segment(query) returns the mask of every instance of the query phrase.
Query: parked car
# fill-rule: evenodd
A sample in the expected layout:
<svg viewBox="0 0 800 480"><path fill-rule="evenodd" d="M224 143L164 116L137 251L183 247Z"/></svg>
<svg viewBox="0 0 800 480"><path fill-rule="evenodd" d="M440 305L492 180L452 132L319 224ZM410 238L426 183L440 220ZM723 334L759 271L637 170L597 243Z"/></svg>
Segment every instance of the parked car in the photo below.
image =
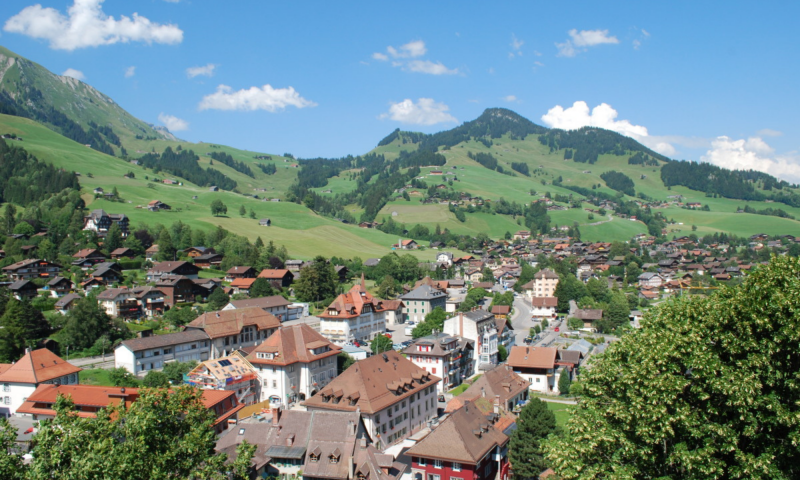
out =
<svg viewBox="0 0 800 480"><path fill-rule="evenodd" d="M559 332L560 328L559 330L559 327L555 327L554 330L555 332Z"/></svg>
<svg viewBox="0 0 800 480"><path fill-rule="evenodd" d="M384 336L386 336L386 337L391 339L392 338L392 334L388 332L386 332L385 331Z"/></svg>
<svg viewBox="0 0 800 480"><path fill-rule="evenodd" d="M529 336L525 338L524 341L525 344L531 344L533 340L533 338Z"/></svg>

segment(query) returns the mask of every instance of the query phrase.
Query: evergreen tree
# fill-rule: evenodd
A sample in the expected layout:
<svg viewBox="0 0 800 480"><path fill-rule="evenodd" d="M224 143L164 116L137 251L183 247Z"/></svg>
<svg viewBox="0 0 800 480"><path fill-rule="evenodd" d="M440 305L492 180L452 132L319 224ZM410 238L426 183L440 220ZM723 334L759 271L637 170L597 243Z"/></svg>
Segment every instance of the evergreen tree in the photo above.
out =
<svg viewBox="0 0 800 480"><path fill-rule="evenodd" d="M240 216L244 217L246 215L247 211L244 205L241 205L239 209L239 212Z"/></svg>
<svg viewBox="0 0 800 480"><path fill-rule="evenodd" d="M168 230L165 228L161 230L158 239L158 246L159 250L157 256L157 260L162 261L172 261L176 259L177 250L173 243L172 238Z"/></svg>
<svg viewBox="0 0 800 480"><path fill-rule="evenodd" d="M116 222L112 222L112 224L108 230L103 246L106 254L109 255L113 251L123 246L122 232L120 227Z"/></svg>
<svg viewBox="0 0 800 480"><path fill-rule="evenodd" d="M220 310L224 307L230 302L230 298L225 292L222 288L215 288L213 292L209 295L208 300L208 305L207 307L208 311L216 311Z"/></svg>
<svg viewBox="0 0 800 480"><path fill-rule="evenodd" d="M571 383L570 372L565 367L559 376L558 385L559 392L563 395L568 395L570 389Z"/></svg>
<svg viewBox="0 0 800 480"><path fill-rule="evenodd" d="M5 310L0 320L0 358L0 362L7 363L15 362L23 355L26 348L34 348L37 341L50 333L51 327L41 312L33 307L29 301L18 301L14 299L9 299L5 306Z"/></svg>
<svg viewBox="0 0 800 480"><path fill-rule="evenodd" d="M536 398L531 398L528 404L523 407L517 419L517 429L512 433L509 443L508 456L513 469L514 478L522 480L535 478L549 466L544 454L541 442L556 430L555 414L548 409L546 403Z"/></svg>

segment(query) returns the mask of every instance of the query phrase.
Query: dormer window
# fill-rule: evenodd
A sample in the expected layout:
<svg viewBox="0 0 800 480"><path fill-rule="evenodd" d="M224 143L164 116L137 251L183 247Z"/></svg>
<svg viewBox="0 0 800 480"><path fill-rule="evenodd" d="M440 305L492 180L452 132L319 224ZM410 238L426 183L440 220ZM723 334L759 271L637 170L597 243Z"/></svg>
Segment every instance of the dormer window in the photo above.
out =
<svg viewBox="0 0 800 480"><path fill-rule="evenodd" d="M318 462L319 458L319 456L312 453L311 455L310 453L310 458L311 462L315 463Z"/></svg>

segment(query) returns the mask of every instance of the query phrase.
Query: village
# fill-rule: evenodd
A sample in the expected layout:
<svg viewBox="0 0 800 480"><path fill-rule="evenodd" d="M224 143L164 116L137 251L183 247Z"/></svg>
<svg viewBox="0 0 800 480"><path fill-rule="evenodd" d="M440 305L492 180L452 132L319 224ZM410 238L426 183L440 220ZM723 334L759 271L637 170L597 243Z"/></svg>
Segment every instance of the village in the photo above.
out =
<svg viewBox="0 0 800 480"><path fill-rule="evenodd" d="M0 413L21 429L17 445L24 452L40 420L54 418L57 397L69 396L81 416L92 417L106 405L136 403L140 387L81 383L82 366L122 371L137 385L173 365L186 365L177 382L200 389L204 406L214 413L217 450L233 456L243 440L257 446L250 477L410 480L451 478L508 479L514 467L509 458L509 441L521 411L535 398L560 407L579 401L569 387L580 383L582 369L592 368L592 360L619 337L639 327L647 310L670 296L704 294L726 284L736 284L771 253L784 254L798 241L793 236L754 235L739 245L706 243L694 236L668 240L639 235L626 243L590 243L517 231L507 240L493 241L466 255L456 256L438 241L424 247L437 250L435 263L419 263L416 277L392 290L367 280L391 258L369 258L359 265L289 259L262 269L244 264L220 270L226 256L209 246L196 245L175 252L166 260L158 243L140 246L141 252L125 246L107 250L109 232L134 239L126 216L95 210L85 217L83 231L97 240L97 248L80 248L69 256L71 265L39 257L35 243L20 249L26 259L2 267L8 302L32 302L42 298L53 303L50 315L68 316L82 302L94 302L107 317L131 326L136 336L111 343L101 357L83 357L51 337L29 346L15 362L0 365L3 392ZM300 282L320 268L329 270L336 295L328 304L297 299ZM168 328L144 328L148 323L161 321L172 311L189 312L185 322ZM414 239L401 239L386 250L389 257L421 247ZM154 201L148 209L171 208Z"/></svg>

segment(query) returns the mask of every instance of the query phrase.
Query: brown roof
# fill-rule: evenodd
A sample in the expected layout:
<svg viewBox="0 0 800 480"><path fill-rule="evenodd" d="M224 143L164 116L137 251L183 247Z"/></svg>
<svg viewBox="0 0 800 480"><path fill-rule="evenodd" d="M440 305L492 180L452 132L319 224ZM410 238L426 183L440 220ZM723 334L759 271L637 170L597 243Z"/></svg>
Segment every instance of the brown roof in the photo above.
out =
<svg viewBox="0 0 800 480"><path fill-rule="evenodd" d="M558 351L556 347L541 347L519 346L512 347L508 357L507 362L512 368L527 368L550 369L554 368Z"/></svg>
<svg viewBox="0 0 800 480"><path fill-rule="evenodd" d="M166 262L160 262L155 264L150 270L152 272L157 272L170 273L176 271L184 266L189 266L193 269L197 270L199 269L189 262L181 261L168 261Z"/></svg>
<svg viewBox="0 0 800 480"><path fill-rule="evenodd" d="M410 448L406 453L408 455L440 459L475 465L492 449L506 444L510 438L495 426L500 415L490 414L486 415L471 402L466 402L464 406L455 411L425 438Z"/></svg>
<svg viewBox="0 0 800 480"><path fill-rule="evenodd" d="M290 273L288 269L265 269L260 272L258 276L259 278L276 279L282 279L286 274Z"/></svg>
<svg viewBox="0 0 800 480"><path fill-rule="evenodd" d="M252 278L238 278L233 280L230 284L231 287L238 288L243 288L248 289L252 286L256 279Z"/></svg>
<svg viewBox="0 0 800 480"><path fill-rule="evenodd" d="M361 315L365 305L370 305L373 311L377 312L381 312L386 310L382 300L375 298L367 291L363 283L354 285L347 293L339 295L328 307L324 313L317 315L322 318L332 318L336 319L357 317ZM331 315L327 313L332 310L336 311L337 315Z"/></svg>
<svg viewBox="0 0 800 480"><path fill-rule="evenodd" d="M491 307L491 313L494 314L506 315L510 313L510 306L502 305L495 305Z"/></svg>
<svg viewBox="0 0 800 480"><path fill-rule="evenodd" d="M425 371L395 351L389 351L357 362L340 375L332 380L326 387L304 403L308 407L336 410L355 411L358 407L363 412L372 414L409 397L427 387L435 384L441 379ZM326 402L323 397L332 395L342 397L339 403Z"/></svg>
<svg viewBox="0 0 800 480"><path fill-rule="evenodd" d="M578 365L583 357L583 353L578 350L568 350L562 349L558 351L558 363L568 363L574 365Z"/></svg>
<svg viewBox="0 0 800 480"><path fill-rule="evenodd" d="M531 301L532 306L541 308L550 307L557 307L558 303L558 297L533 297Z"/></svg>
<svg viewBox="0 0 800 480"><path fill-rule="evenodd" d="M50 351L44 348L26 352L24 356L4 372L0 376L0 382L14 382L36 384L62 377L70 374L80 372L82 369L68 363Z"/></svg>
<svg viewBox="0 0 800 480"><path fill-rule="evenodd" d="M583 320L598 320L602 319L603 314L603 310L599 309L579 309L575 312L574 317Z"/></svg>
<svg viewBox="0 0 800 480"><path fill-rule="evenodd" d="M162 335L156 335L148 337L129 339L120 343L135 352L139 351L197 341L207 340L210 338L201 330L192 329L179 332Z"/></svg>
<svg viewBox="0 0 800 480"><path fill-rule="evenodd" d="M80 250L71 257L76 258L86 258L91 256L95 256L106 257L99 250L90 248Z"/></svg>
<svg viewBox="0 0 800 480"><path fill-rule="evenodd" d="M277 329L280 325L280 321L273 315L257 307L252 307L248 308L208 312L200 316L187 325L187 329L195 328L204 330L211 339L239 334L245 326L256 326L257 330Z"/></svg>
<svg viewBox="0 0 800 480"><path fill-rule="evenodd" d="M291 303L283 297L279 295L273 295L275 296L261 297L252 299L236 300L229 302L236 309L241 309L253 307L257 307L263 309L290 305Z"/></svg>
<svg viewBox="0 0 800 480"><path fill-rule="evenodd" d="M229 269L226 273L227 274L242 274L246 273L251 270L255 270L252 267L248 266L234 266Z"/></svg>
<svg viewBox="0 0 800 480"><path fill-rule="evenodd" d="M536 273L534 276L535 279L558 279L559 277L557 273L552 270L548 269L543 269Z"/></svg>
<svg viewBox="0 0 800 480"><path fill-rule="evenodd" d="M511 367L507 365L500 365L492 369L487 371L480 377L465 391L460 396L467 399L472 399L481 396L485 396L488 398L494 398L499 395L501 404L506 404L508 400L514 397L523 391L529 388L530 383L512 371Z"/></svg>
<svg viewBox="0 0 800 480"><path fill-rule="evenodd" d="M287 365L299 362L304 363L309 363L316 360L333 356L338 354L342 347L335 345L305 323L297 325L285 326L280 328L266 340L255 348L253 352L246 359L253 364L280 365ZM258 358L258 352L274 354L272 359ZM310 351L325 346L329 348L325 351L315 355Z"/></svg>

